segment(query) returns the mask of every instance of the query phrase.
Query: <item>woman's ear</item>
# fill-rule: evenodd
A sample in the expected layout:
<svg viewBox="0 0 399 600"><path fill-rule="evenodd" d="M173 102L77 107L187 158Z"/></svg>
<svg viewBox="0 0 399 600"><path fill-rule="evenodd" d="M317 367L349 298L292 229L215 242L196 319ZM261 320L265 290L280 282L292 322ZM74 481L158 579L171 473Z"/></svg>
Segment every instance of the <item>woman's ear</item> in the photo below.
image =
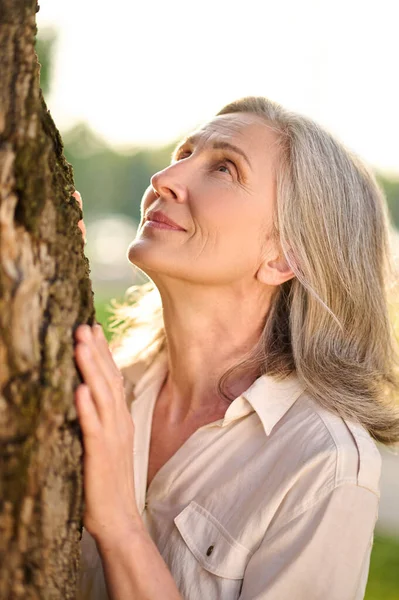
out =
<svg viewBox="0 0 399 600"><path fill-rule="evenodd" d="M268 257L264 259L256 274L256 278L267 285L277 286L294 277L295 277L295 273L291 269L284 256L279 255L277 258L271 259Z"/></svg>

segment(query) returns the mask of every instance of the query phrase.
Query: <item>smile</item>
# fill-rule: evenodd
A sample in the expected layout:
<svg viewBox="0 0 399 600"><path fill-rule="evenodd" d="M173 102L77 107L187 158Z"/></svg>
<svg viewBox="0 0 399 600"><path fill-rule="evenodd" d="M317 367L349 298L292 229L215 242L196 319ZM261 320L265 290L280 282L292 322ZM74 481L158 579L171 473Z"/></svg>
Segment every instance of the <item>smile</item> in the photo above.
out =
<svg viewBox="0 0 399 600"><path fill-rule="evenodd" d="M144 224L148 226L149 227L160 229L165 229L177 231L185 231L184 229L172 226L168 224L161 222L149 220L146 220Z"/></svg>

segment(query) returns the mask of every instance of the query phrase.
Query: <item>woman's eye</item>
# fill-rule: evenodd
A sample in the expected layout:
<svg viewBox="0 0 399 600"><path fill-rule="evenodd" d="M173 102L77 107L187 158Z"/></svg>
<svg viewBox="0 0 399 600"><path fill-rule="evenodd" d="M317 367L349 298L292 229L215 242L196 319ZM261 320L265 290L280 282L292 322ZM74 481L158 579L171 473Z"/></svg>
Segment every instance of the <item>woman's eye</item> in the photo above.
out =
<svg viewBox="0 0 399 600"><path fill-rule="evenodd" d="M218 172L224 172L231 175L234 175L235 169L235 164L228 160L221 163L218 163L217 168ZM223 169L225 171L220 171Z"/></svg>
<svg viewBox="0 0 399 600"><path fill-rule="evenodd" d="M214 170L215 166L218 172L222 172L230 175L233 177L238 174L236 166L232 160L226 159L221 160L223 161L218 160L212 167ZM174 160L175 162L186 159L192 155L192 151L188 150L182 150L175 156Z"/></svg>
<svg viewBox="0 0 399 600"><path fill-rule="evenodd" d="M186 158L188 158L191 154L191 152L187 151L183 152L181 152L177 155L176 160L180 160Z"/></svg>

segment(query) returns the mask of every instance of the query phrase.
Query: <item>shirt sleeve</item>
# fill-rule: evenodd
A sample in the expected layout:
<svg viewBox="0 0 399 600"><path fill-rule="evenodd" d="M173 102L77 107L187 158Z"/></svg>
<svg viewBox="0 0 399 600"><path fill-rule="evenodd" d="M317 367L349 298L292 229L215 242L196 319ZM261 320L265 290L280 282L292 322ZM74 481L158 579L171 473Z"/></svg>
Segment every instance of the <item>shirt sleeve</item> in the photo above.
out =
<svg viewBox="0 0 399 600"><path fill-rule="evenodd" d="M286 600L293 597L297 600L363 600L367 580L374 529L378 513L378 497L374 492L354 484L342 484L313 505L294 517L270 534L266 533L262 543L250 559L245 572L239 600Z"/></svg>
<svg viewBox="0 0 399 600"><path fill-rule="evenodd" d="M94 538L83 527L82 537L80 544L81 553L80 568L78 574L76 600L109 600L101 561Z"/></svg>

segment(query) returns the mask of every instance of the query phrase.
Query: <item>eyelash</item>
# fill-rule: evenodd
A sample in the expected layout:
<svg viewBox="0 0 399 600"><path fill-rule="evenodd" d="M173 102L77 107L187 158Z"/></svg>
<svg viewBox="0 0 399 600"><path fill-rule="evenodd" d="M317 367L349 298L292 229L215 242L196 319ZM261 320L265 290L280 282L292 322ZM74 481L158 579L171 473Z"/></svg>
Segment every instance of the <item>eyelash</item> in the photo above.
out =
<svg viewBox="0 0 399 600"><path fill-rule="evenodd" d="M227 158L223 158L223 159L216 161L218 168L222 166L228 168L230 175L232 176L235 175L233 174L229 165L233 165L235 171L238 176L238 171L237 167L233 161ZM188 157L192 153L188 151L184 152L183 151L176 155L175 160L178 161Z"/></svg>

